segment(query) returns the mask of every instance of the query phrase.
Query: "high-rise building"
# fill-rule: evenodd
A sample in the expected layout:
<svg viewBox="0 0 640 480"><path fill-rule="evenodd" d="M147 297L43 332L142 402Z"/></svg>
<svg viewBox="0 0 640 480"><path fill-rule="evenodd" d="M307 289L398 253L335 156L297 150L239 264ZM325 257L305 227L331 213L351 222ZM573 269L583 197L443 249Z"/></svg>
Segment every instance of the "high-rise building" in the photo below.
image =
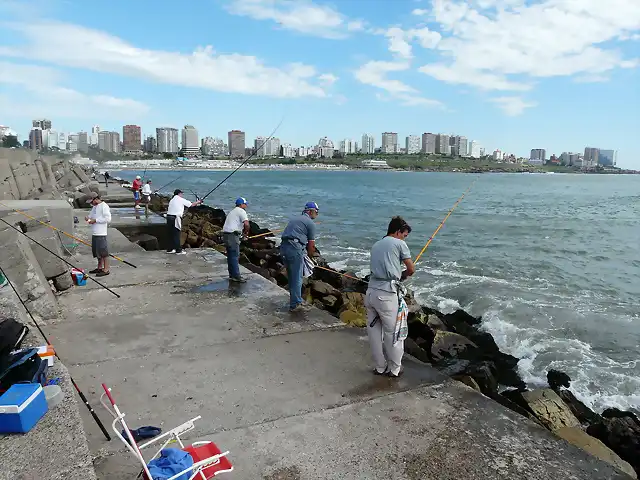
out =
<svg viewBox="0 0 640 480"><path fill-rule="evenodd" d="M152 136L147 136L144 141L143 146L143 150L148 153L153 153L157 151L157 145L156 138Z"/></svg>
<svg viewBox="0 0 640 480"><path fill-rule="evenodd" d="M52 124L51 120L45 119L36 119L38 120L33 120L32 123L33 128L39 128L42 130L50 130L52 126Z"/></svg>
<svg viewBox="0 0 640 480"><path fill-rule="evenodd" d="M125 125L122 130L123 132L122 138L123 140L123 149L125 154L135 154L141 151L142 138L141 131L141 127L137 125Z"/></svg>
<svg viewBox="0 0 640 480"><path fill-rule="evenodd" d="M430 133L422 133L422 139L421 152L425 154L436 154L436 143L437 135Z"/></svg>
<svg viewBox="0 0 640 480"><path fill-rule="evenodd" d="M292 158L296 156L296 154L295 149L290 145L292 144L283 144L282 147L281 153L282 157L287 158Z"/></svg>
<svg viewBox="0 0 640 480"><path fill-rule="evenodd" d="M204 155L219 156L223 156L228 154L228 147L221 138L207 136L201 140L201 150Z"/></svg>
<svg viewBox="0 0 640 480"><path fill-rule="evenodd" d="M599 148L586 147L584 151L584 159L583 166L588 167L592 167L598 165L599 161Z"/></svg>
<svg viewBox="0 0 640 480"><path fill-rule="evenodd" d="M483 154L481 145L477 142L472 140L469 144L469 156L473 158L480 158Z"/></svg>
<svg viewBox="0 0 640 480"><path fill-rule="evenodd" d="M362 139L361 149L361 153L366 154L371 154L375 153L375 139L373 135L367 134L363 134Z"/></svg>
<svg viewBox="0 0 640 480"><path fill-rule="evenodd" d="M82 153L88 153L89 139L87 132L83 132L83 131L78 133L78 151Z"/></svg>
<svg viewBox="0 0 640 480"><path fill-rule="evenodd" d="M398 153L398 146L397 133L393 132L383 132L382 135L382 153L391 154Z"/></svg>
<svg viewBox="0 0 640 480"><path fill-rule="evenodd" d="M260 158L266 156L267 138L265 137L259 136L254 139L254 148L255 156Z"/></svg>
<svg viewBox="0 0 640 480"><path fill-rule="evenodd" d="M504 153L501 150L497 149L493 152L493 160L496 161L502 161L504 157Z"/></svg>
<svg viewBox="0 0 640 480"><path fill-rule="evenodd" d="M450 141L449 135L442 134L438 134L436 138L436 153L440 154L449 155L451 154L451 150Z"/></svg>
<svg viewBox="0 0 640 480"><path fill-rule="evenodd" d="M238 130L233 130L228 132L228 138L229 154L231 158L240 158L244 157L245 151L245 132Z"/></svg>
<svg viewBox="0 0 640 480"><path fill-rule="evenodd" d="M116 153L121 153L120 136L119 132L105 131L100 131L98 134L98 148L107 152Z"/></svg>
<svg viewBox="0 0 640 480"><path fill-rule="evenodd" d="M598 165L605 166L615 166L617 162L617 153L615 150L607 149L600 149L598 156Z"/></svg>
<svg viewBox="0 0 640 480"><path fill-rule="evenodd" d="M541 165L545 163L546 157L546 150L544 149L532 149L530 153L529 162L529 163L533 164L537 164Z"/></svg>
<svg viewBox="0 0 640 480"><path fill-rule="evenodd" d="M35 127L31 129L29 136L29 145L32 150L41 150L44 148L43 141L43 129L39 127ZM50 127L50 121L49 124Z"/></svg>
<svg viewBox="0 0 640 480"><path fill-rule="evenodd" d="M297 149L297 156L300 157L305 158L313 154L313 148L309 147L302 146Z"/></svg>
<svg viewBox="0 0 640 480"><path fill-rule="evenodd" d="M98 146L98 135L101 129L99 125L94 125L91 131L91 135L89 140L89 144L92 146Z"/></svg>
<svg viewBox="0 0 640 480"><path fill-rule="evenodd" d="M456 154L459 156L464 157L468 156L468 140L466 137L462 136L456 136Z"/></svg>
<svg viewBox="0 0 640 480"><path fill-rule="evenodd" d="M345 139L341 141L340 140L339 149L340 153L343 155L356 154L357 152L357 147L358 149L357 142L356 142L350 139Z"/></svg>
<svg viewBox="0 0 640 480"><path fill-rule="evenodd" d="M200 154L200 146L198 138L198 132L196 128L191 125L185 125L182 131L182 146L181 151L184 156L194 156Z"/></svg>
<svg viewBox="0 0 640 480"><path fill-rule="evenodd" d="M174 128L166 127L156 128L157 151L160 153L169 153L174 154L179 151L178 138L178 130Z"/></svg>
<svg viewBox="0 0 640 480"><path fill-rule="evenodd" d="M405 146L407 154L415 154L420 153L421 149L421 140L420 136L414 135L410 135L406 137Z"/></svg>
<svg viewBox="0 0 640 480"><path fill-rule="evenodd" d="M334 144L327 136L320 138L318 144L316 148L317 155L321 158L332 158L334 153L334 148L335 150Z"/></svg>
<svg viewBox="0 0 640 480"><path fill-rule="evenodd" d="M267 156L278 157L280 156L280 150L281 142L279 138L270 138L267 142L265 152Z"/></svg>

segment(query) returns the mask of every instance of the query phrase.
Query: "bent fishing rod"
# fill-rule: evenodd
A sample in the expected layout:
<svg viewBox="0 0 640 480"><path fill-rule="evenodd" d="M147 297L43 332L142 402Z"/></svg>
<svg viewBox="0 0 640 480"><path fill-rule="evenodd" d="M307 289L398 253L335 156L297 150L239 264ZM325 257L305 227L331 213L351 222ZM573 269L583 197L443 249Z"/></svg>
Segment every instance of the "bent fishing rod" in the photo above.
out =
<svg viewBox="0 0 640 480"><path fill-rule="evenodd" d="M41 247L66 264L77 270L82 270L77 267L69 262L65 259L58 255L47 247L32 238L26 234L20 229L11 224L2 218L0 218L2 222L37 245ZM112 294L118 298L121 296L115 292L105 285L94 278L87 275L84 276L91 280Z"/></svg>
<svg viewBox="0 0 640 480"><path fill-rule="evenodd" d="M0 201L0 206L3 206L32 220L35 221L44 226L62 234L83 244L90 247L92 245L75 236L63 231L48 223L42 221L29 215L25 212L17 209L14 209L5 204ZM110 257L115 259L134 268L137 268L137 266L113 254L109 254Z"/></svg>
<svg viewBox="0 0 640 480"><path fill-rule="evenodd" d="M210 191L205 195L202 198L203 201L224 183L243 166L253 158L264 146L267 142L271 140L283 122L284 120L284 115L278 124L267 139L246 159L234 170L217 185Z"/></svg>
<svg viewBox="0 0 640 480"><path fill-rule="evenodd" d="M57 351L48 338L18 292L13 283L9 278L0 265L0 272L6 279L11 288L27 313L47 344L53 348L55 356L64 364ZM91 414L94 420L108 441L112 440L110 436L97 414L89 403L86 397L80 389L71 375L70 379L73 386L81 399Z"/></svg>

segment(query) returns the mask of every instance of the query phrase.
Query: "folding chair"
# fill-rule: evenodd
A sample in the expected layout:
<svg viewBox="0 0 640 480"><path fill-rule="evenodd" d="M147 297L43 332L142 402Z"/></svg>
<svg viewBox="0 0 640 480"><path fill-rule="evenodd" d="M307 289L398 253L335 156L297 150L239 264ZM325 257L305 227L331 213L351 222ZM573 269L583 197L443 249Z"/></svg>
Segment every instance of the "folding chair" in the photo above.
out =
<svg viewBox="0 0 640 480"><path fill-rule="evenodd" d="M233 467L227 457L229 451L223 452L211 441L195 442L186 447L179 436L195 429L195 421L201 419L200 415L139 446L134 439L124 419L125 414L120 411L115 402L110 389L103 382L102 387L104 391L100 398L100 402L114 418L112 428L115 434L142 465L143 469L142 473L144 480L153 480L148 468L148 463L142 454L142 450L163 440L160 447L150 460L159 457L161 450L171 443L177 442L182 450L189 453L193 459L193 465L169 478L168 480L175 480L185 474L190 474L189 480L203 480L212 478L222 473L231 472ZM108 399L113 409L113 411L105 401L105 395ZM123 437L120 431L123 428L127 438Z"/></svg>

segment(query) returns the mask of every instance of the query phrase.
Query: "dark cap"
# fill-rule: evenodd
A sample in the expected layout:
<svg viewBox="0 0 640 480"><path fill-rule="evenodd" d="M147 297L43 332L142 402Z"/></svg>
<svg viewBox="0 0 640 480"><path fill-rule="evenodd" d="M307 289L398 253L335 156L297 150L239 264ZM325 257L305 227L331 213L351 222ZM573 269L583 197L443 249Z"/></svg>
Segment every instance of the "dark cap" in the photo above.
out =
<svg viewBox="0 0 640 480"><path fill-rule="evenodd" d="M177 190L174 190L174 196L183 193L183 191L179 189L175 189Z"/></svg>
<svg viewBox="0 0 640 480"><path fill-rule="evenodd" d="M87 198L87 203L91 203L92 201L96 199L100 199L100 195L99 194L95 192L91 192L88 199Z"/></svg>

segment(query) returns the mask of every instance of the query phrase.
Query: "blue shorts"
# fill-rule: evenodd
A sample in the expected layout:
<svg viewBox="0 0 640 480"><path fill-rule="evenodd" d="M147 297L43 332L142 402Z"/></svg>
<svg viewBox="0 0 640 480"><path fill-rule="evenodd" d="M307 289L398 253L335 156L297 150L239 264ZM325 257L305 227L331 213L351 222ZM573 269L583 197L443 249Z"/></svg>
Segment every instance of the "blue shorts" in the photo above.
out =
<svg viewBox="0 0 640 480"><path fill-rule="evenodd" d="M134 193L134 200L139 201L140 199L140 193L141 192L137 191L132 192Z"/></svg>

